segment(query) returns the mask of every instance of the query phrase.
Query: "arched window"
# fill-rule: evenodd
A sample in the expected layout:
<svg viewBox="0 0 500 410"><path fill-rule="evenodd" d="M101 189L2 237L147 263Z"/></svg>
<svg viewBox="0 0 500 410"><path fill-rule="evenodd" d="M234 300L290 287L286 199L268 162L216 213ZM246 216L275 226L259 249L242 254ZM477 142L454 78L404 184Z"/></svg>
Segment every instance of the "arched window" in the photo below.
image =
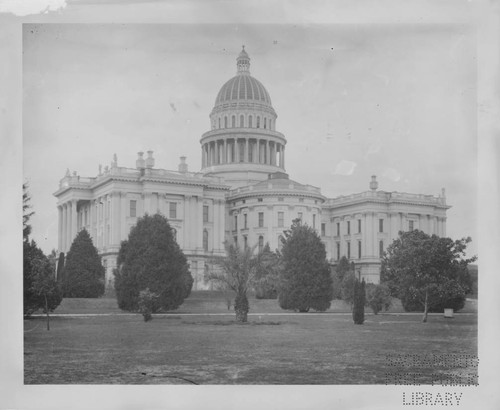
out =
<svg viewBox="0 0 500 410"><path fill-rule="evenodd" d="M273 130L272 125L272 121L273 120L269 119L269 129L272 130Z"/></svg>
<svg viewBox="0 0 500 410"><path fill-rule="evenodd" d="M256 128L260 128L260 116L257 116L257 121Z"/></svg>
<svg viewBox="0 0 500 410"><path fill-rule="evenodd" d="M244 126L244 115L240 115L240 127L243 128Z"/></svg>
<svg viewBox="0 0 500 410"><path fill-rule="evenodd" d="M379 257L382 258L384 253L384 245L383 241L380 241L379 244Z"/></svg>
<svg viewBox="0 0 500 410"><path fill-rule="evenodd" d="M266 129L267 125L267 118L264 118L264 129Z"/></svg>
<svg viewBox="0 0 500 410"><path fill-rule="evenodd" d="M224 128L228 128L228 120L226 115L224 118Z"/></svg>
<svg viewBox="0 0 500 410"><path fill-rule="evenodd" d="M253 119L252 115L249 115L248 120L248 127L251 128L253 127Z"/></svg>
<svg viewBox="0 0 500 410"><path fill-rule="evenodd" d="M218 118L218 127L220 130L221 126L221 118Z"/></svg>
<svg viewBox="0 0 500 410"><path fill-rule="evenodd" d="M232 128L235 128L236 126L236 118L234 114L232 117Z"/></svg>
<svg viewBox="0 0 500 410"><path fill-rule="evenodd" d="M264 240L263 236L259 236L258 241L258 251L261 252L262 252L264 245Z"/></svg>
<svg viewBox="0 0 500 410"><path fill-rule="evenodd" d="M207 229L204 229L203 234L203 248L205 252L208 252L208 233Z"/></svg>

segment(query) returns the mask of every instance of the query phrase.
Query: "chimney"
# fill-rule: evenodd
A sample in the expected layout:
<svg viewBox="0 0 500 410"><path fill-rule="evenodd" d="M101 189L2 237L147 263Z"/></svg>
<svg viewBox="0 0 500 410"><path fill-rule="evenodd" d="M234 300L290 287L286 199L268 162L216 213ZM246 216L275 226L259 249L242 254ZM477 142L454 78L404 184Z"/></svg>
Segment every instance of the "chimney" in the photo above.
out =
<svg viewBox="0 0 500 410"><path fill-rule="evenodd" d="M188 171L188 166L186 163L186 157L181 155L180 160L181 161L178 167L178 171L181 173L187 173Z"/></svg>
<svg viewBox="0 0 500 410"><path fill-rule="evenodd" d="M146 160L145 161L146 168L148 168L150 169L154 167L154 161L155 163L153 156L153 151L149 150L150 151L147 151L148 156Z"/></svg>
<svg viewBox="0 0 500 410"><path fill-rule="evenodd" d="M143 158L143 152L138 152L138 157L136 161L136 168L139 169L144 169L145 167L145 160Z"/></svg>
<svg viewBox="0 0 500 410"><path fill-rule="evenodd" d="M376 191L378 187L378 183L375 175L372 175L371 177L370 188L372 191Z"/></svg>

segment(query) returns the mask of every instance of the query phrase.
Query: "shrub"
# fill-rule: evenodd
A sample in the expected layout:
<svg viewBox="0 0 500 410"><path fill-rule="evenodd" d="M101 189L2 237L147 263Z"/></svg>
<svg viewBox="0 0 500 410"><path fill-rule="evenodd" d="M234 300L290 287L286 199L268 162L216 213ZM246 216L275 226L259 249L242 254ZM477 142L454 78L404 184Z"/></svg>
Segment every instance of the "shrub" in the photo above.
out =
<svg viewBox="0 0 500 410"><path fill-rule="evenodd" d="M152 313L158 311L158 297L159 295L155 293L150 291L148 287L146 289L139 292L138 303L139 310L142 314L144 318L144 321L148 322L148 321L152 320Z"/></svg>
<svg viewBox="0 0 500 410"><path fill-rule="evenodd" d="M378 285L370 283L366 285L366 305L370 307L376 316L381 310L387 311L392 304L392 300L389 289L386 285L382 284Z"/></svg>

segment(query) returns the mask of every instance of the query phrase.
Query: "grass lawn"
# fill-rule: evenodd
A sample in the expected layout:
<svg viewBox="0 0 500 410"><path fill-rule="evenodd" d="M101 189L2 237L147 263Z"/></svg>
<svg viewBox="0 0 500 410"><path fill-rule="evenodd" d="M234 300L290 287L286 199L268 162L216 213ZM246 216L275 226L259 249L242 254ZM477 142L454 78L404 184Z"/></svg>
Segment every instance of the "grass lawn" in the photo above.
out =
<svg viewBox="0 0 500 410"><path fill-rule="evenodd" d="M174 313L228 313L227 304L224 294L214 291L193 291L189 297L184 302ZM115 297L104 297L97 299L64 299L60 306L53 312L57 314L68 314L123 313L118 307ZM249 296L250 309L250 313L281 313L286 312L279 307L277 300L264 300ZM349 306L341 300L333 300L330 309L326 312L339 312L348 313L351 311ZM477 300L467 299L465 307L459 312L464 313L477 313ZM399 300L393 299L393 306L389 309L388 313L403 313L404 311ZM234 295L229 293L229 299L234 302ZM366 308L366 312L371 312L370 308Z"/></svg>
<svg viewBox="0 0 500 410"><path fill-rule="evenodd" d="M386 384L386 374L396 372L415 373L415 381L426 385L440 377L478 375L475 368L453 367L450 361L425 366L398 368L390 365L396 355L422 355L422 358L444 354L477 356L477 314L458 314L452 319L446 319L441 315L431 315L427 324L421 324L421 315L367 315L364 326L354 325L349 314L251 315L248 324L236 324L233 315L224 316L182 315L204 308L222 313L228 313L223 299L205 295L187 301L178 311L165 315L154 316L153 322L145 323L140 315L125 315L74 317L60 316L51 318L51 331L46 331L43 317L25 320L25 384L332 384ZM119 313L113 299L95 299L93 311L91 300L66 300L55 313L92 313L103 310L108 313ZM257 301L251 300L252 312L262 313L267 303L277 301ZM284 312L278 308L275 313Z"/></svg>

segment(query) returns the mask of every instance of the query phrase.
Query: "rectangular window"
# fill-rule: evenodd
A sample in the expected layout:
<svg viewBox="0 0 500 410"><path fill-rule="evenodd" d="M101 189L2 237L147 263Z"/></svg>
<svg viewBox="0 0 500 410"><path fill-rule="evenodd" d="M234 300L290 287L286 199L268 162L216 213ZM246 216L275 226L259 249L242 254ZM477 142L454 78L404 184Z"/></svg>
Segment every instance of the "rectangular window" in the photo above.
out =
<svg viewBox="0 0 500 410"><path fill-rule="evenodd" d="M244 214L244 229L247 229L248 227L248 214Z"/></svg>
<svg viewBox="0 0 500 410"><path fill-rule="evenodd" d="M415 221L411 220L409 222L409 231L413 231L414 229L414 222Z"/></svg>
<svg viewBox="0 0 500 410"><path fill-rule="evenodd" d="M279 197L278 200L280 202L284 202L284 198L283 197Z"/></svg>
<svg viewBox="0 0 500 410"><path fill-rule="evenodd" d="M313 229L316 229L316 214L313 214Z"/></svg>
<svg viewBox="0 0 500 410"><path fill-rule="evenodd" d="M238 228L238 217L236 214L234 217L234 230L237 230Z"/></svg>
<svg viewBox="0 0 500 410"><path fill-rule="evenodd" d="M302 202L300 203L304 202L304 198L299 198L299 202Z"/></svg>
<svg viewBox="0 0 500 410"><path fill-rule="evenodd" d="M170 202L169 205L169 218L172 219L176 219L177 217L177 203L175 202Z"/></svg>
<svg viewBox="0 0 500 410"><path fill-rule="evenodd" d="M302 220L303 216L303 214L304 213L300 212L298 214L298 219Z"/></svg>
<svg viewBox="0 0 500 410"><path fill-rule="evenodd" d="M258 202L263 202L263 198L258 198Z"/></svg>
<svg viewBox="0 0 500 410"><path fill-rule="evenodd" d="M358 233L361 233L361 219L359 219L358 222Z"/></svg>
<svg viewBox="0 0 500 410"><path fill-rule="evenodd" d="M379 232L382 232L380 233L384 232L384 221L383 219L379 219Z"/></svg>
<svg viewBox="0 0 500 410"><path fill-rule="evenodd" d="M350 221L347 221L347 234L350 235Z"/></svg>
<svg viewBox="0 0 500 410"><path fill-rule="evenodd" d="M384 253L384 245L383 241L380 241L379 244L379 257L382 258Z"/></svg>
<svg viewBox="0 0 500 410"><path fill-rule="evenodd" d="M336 243L337 253L337 260L340 260L340 243L338 242Z"/></svg>
<svg viewBox="0 0 500 410"><path fill-rule="evenodd" d="M350 259L351 258L351 254L350 250L351 252L350 246L350 242L347 242L347 259Z"/></svg>
<svg viewBox="0 0 500 410"><path fill-rule="evenodd" d="M136 217L137 215L137 201L135 200L130 200L130 217Z"/></svg>
<svg viewBox="0 0 500 410"><path fill-rule="evenodd" d="M337 228L337 236L340 236L340 223L338 223L336 224Z"/></svg>
<svg viewBox="0 0 500 410"><path fill-rule="evenodd" d="M321 234L322 236L326 236L326 225L327 224L323 223L321 225Z"/></svg>
<svg viewBox="0 0 500 410"><path fill-rule="evenodd" d="M247 248L248 246L248 240L247 236L242 237L244 238L244 247Z"/></svg>
<svg viewBox="0 0 500 410"><path fill-rule="evenodd" d="M208 205L204 205L203 208L203 222L209 222L209 207Z"/></svg>
<svg viewBox="0 0 500 410"><path fill-rule="evenodd" d="M278 227L284 227L284 212L278 212Z"/></svg>
<svg viewBox="0 0 500 410"><path fill-rule="evenodd" d="M358 258L361 258L361 247L362 249L361 241L358 241Z"/></svg>
<svg viewBox="0 0 500 410"><path fill-rule="evenodd" d="M259 212L258 215L258 227L264 227L264 214L263 212Z"/></svg>

